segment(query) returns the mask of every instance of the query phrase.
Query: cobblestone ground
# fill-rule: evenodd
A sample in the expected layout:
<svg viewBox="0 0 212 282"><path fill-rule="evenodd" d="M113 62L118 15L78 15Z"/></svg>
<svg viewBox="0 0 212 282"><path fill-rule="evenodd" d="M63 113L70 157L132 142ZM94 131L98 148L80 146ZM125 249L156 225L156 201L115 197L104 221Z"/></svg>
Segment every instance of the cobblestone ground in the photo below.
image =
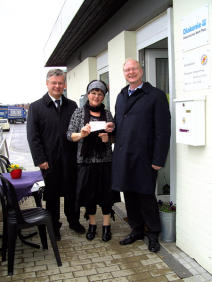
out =
<svg viewBox="0 0 212 282"><path fill-rule="evenodd" d="M1 263L0 268L0 282L10 281L27 282L35 281L39 282L58 281L63 282L72 281L76 282L99 281L115 282L136 281L154 282L173 281L182 281L162 260L158 254L150 253L147 248L147 245L142 241L138 241L131 245L125 246L120 246L118 241L130 232L128 224L123 220L116 216L116 221L112 223L112 230L113 236L112 240L106 243L101 240L101 230L102 218L100 209L97 217L98 225L96 238L92 241L88 241L84 235L79 235L70 229L61 208L61 220L63 224L61 230L62 239L58 244L59 249L62 261L62 266L58 268L50 243L48 250L36 249L22 244L18 238L16 248L14 270L14 275L11 277L7 276L7 263ZM22 209L34 205L33 199L29 198L22 205ZM84 210L82 208L81 222L87 229L88 223L83 217ZM37 234L31 240L36 243L41 244ZM24 234L32 231L27 230Z"/></svg>
<svg viewBox="0 0 212 282"><path fill-rule="evenodd" d="M11 277L7 276L7 262L0 263L0 282L10 281L27 282L47 282L52 281L69 282L105 281L110 282L141 281L149 282L178 281L182 281L163 261L159 254L150 253L144 241L138 241L131 245L125 246L120 246L119 241L131 231L128 225L123 219L116 216L116 221L111 223L113 236L112 240L106 243L101 240L101 229L102 221L101 211L98 209L97 218L98 225L96 238L92 241L88 241L84 235L79 235L70 229L63 213L63 208L61 208L61 221L63 224L61 230L62 239L58 244L59 249L62 261L62 267L57 267L56 261L50 243L48 242L49 250L36 249L23 244L17 238L14 268L14 275ZM11 141L8 137L8 144L11 162L22 164L27 170L33 170L37 169L33 165L26 138L26 132L25 125L18 125L12 129L16 132L11 135ZM31 196L22 204L22 208L32 207L35 203ZM81 222L87 229L88 223L83 217L84 211L82 208ZM34 236L31 241L40 244L39 236ZM28 230L22 233L27 234L33 232ZM2 230L2 222L0 219L0 230ZM60 205L64 206L62 200Z"/></svg>

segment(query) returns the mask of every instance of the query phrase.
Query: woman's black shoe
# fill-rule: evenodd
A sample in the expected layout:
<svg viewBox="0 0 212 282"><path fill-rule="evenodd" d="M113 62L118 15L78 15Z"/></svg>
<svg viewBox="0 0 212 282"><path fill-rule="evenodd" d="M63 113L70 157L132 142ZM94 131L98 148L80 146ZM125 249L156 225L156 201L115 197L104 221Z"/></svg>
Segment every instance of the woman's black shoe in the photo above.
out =
<svg viewBox="0 0 212 282"><path fill-rule="evenodd" d="M110 241L112 237L111 230L111 226L109 225L105 226L102 226L102 240L105 242L109 241L109 239Z"/></svg>
<svg viewBox="0 0 212 282"><path fill-rule="evenodd" d="M94 239L96 234L96 230L97 226L95 225L89 224L89 226L88 230L86 234L86 238L89 240L93 240Z"/></svg>

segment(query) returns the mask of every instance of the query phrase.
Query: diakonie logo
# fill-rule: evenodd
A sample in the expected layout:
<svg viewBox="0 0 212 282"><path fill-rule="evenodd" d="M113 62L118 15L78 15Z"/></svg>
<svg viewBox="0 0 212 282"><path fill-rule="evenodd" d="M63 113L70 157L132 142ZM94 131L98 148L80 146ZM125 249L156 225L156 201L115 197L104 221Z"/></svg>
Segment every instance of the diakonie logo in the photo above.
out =
<svg viewBox="0 0 212 282"><path fill-rule="evenodd" d="M202 55L201 59L201 63L202 65L206 65L208 60L208 59L207 55L203 54L205 55Z"/></svg>

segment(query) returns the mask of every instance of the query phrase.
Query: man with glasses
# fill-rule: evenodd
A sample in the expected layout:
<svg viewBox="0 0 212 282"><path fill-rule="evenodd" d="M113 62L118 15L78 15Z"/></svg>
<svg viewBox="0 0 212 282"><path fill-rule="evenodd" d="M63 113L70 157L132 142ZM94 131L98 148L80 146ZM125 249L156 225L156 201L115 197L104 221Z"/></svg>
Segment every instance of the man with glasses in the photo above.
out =
<svg viewBox="0 0 212 282"><path fill-rule="evenodd" d="M138 61L129 58L124 64L123 70L125 78L130 84L123 88L117 98L115 109L115 131L116 141L113 154L112 181L112 189L124 192L125 201L129 223L131 227L132 231L127 237L120 241L120 245L125 245L130 244L137 240L144 238L145 225L148 230L147 235L149 239L149 250L156 253L160 248L158 237L160 230L160 223L159 212L155 192L157 173L162 166L164 166L169 147L170 137L170 116L168 102L164 92L154 87L147 82L142 82L143 71ZM106 129L111 131L112 125Z"/></svg>
<svg viewBox="0 0 212 282"><path fill-rule="evenodd" d="M40 168L44 179L45 185L44 198L46 201L46 207L52 217L54 230L57 241L61 239L60 231L61 223L59 222L60 216L60 197L64 195L64 211L69 223L69 227L78 233L85 233L85 228L79 223L80 211L75 209L76 169L76 155L77 149L76 144L68 142L66 138L66 132L72 115L77 106L75 102L66 98L63 94L64 89L66 85L65 74L61 69L52 69L47 74L46 84L49 91L40 99L32 103L29 109L27 121L27 136L34 164Z"/></svg>

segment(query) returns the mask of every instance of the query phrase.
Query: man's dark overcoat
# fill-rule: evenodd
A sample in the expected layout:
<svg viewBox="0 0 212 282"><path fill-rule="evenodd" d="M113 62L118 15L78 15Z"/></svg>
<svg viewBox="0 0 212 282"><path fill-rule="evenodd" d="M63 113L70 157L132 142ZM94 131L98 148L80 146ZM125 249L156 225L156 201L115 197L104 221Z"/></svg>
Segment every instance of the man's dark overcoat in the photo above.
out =
<svg viewBox="0 0 212 282"><path fill-rule="evenodd" d="M136 92L129 97L128 92L128 86L122 89L117 98L115 109L116 142L115 144L113 156L112 183L112 189L125 192L134 192L142 194L153 194L155 190L157 171L152 168L152 164L159 166L164 166L169 148L170 138L170 115L168 103L165 93L146 82L143 85L141 89L137 89Z"/></svg>
<svg viewBox="0 0 212 282"><path fill-rule="evenodd" d="M60 187L52 186L54 187L47 187L47 196L50 198L59 192L61 196L65 193L69 193L71 189L75 189L76 171L76 159L77 145L73 142L69 142L67 139L66 134L71 117L74 111L77 107L77 104L73 101L62 96L62 103L60 113L58 111L49 95L45 94L42 98L32 103L30 106L27 119L27 136L32 156L35 166L47 161L50 167L48 171L41 170L45 179L46 174L51 173L52 177L59 175L63 182L60 182Z"/></svg>

